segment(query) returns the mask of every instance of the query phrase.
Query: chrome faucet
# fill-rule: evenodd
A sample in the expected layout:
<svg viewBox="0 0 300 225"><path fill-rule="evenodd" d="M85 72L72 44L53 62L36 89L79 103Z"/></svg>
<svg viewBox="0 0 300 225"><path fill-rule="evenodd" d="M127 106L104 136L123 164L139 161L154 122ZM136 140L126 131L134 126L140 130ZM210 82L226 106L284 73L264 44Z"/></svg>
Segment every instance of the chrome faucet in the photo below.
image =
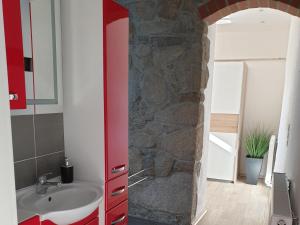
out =
<svg viewBox="0 0 300 225"><path fill-rule="evenodd" d="M46 194L49 187L52 186L60 187L61 183L62 182L49 182L47 178L47 176L52 174L53 173L49 173L42 175L38 177L38 180L36 186L36 193L39 194Z"/></svg>

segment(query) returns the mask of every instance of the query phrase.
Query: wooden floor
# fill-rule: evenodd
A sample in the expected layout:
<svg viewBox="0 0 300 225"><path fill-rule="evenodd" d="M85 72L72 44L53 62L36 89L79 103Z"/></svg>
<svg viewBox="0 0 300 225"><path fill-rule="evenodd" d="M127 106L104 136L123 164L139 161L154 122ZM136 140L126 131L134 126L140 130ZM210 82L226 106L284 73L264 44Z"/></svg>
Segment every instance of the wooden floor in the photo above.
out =
<svg viewBox="0 0 300 225"><path fill-rule="evenodd" d="M229 183L225 183L213 181L208 182L207 208L207 212L203 219L197 225L268 225L269 207L269 203L270 189L264 186L262 182L256 186L252 185L246 185L243 181L239 181L235 184Z"/></svg>

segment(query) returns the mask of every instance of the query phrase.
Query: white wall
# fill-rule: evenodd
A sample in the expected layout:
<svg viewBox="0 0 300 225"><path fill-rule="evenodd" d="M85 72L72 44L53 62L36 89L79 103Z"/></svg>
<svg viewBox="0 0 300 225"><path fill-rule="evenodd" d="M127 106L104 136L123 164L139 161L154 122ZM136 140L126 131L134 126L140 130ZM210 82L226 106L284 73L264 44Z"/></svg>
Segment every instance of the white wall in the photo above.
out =
<svg viewBox="0 0 300 225"><path fill-rule="evenodd" d="M5 45L4 36L3 18L2 13L2 4L0 4L0 172L0 178L1 182L0 189L0 197L1 201L0 206L0 212L1 224L6 225L17 225L16 197L15 186L13 160L13 154L12 141L11 126L8 88L7 70Z"/></svg>
<svg viewBox="0 0 300 225"><path fill-rule="evenodd" d="M289 24L278 25L276 24L271 25L255 24L257 25L252 24L238 25L231 24L227 25L221 25L217 26L216 49L216 59L241 59L274 58L286 58L287 47L289 28Z"/></svg>
<svg viewBox="0 0 300 225"><path fill-rule="evenodd" d="M193 221L193 224L197 224L197 220L201 219L201 218L205 212L206 198L205 200L206 195L207 185L207 171L209 139L210 121L211 104L212 98L212 85L213 77L214 61L215 41L216 25L211 25L208 29L208 37L210 41L210 58L208 64L209 73L209 77L207 87L204 92L205 96L204 107L205 112L204 113L204 123L203 142L203 146L201 164L201 170L198 182L198 190L197 196L198 198L197 203L198 201L196 212L195 221Z"/></svg>
<svg viewBox="0 0 300 225"><path fill-rule="evenodd" d="M288 48L285 93L283 103L283 108L281 120L278 147L278 151L276 159L275 170L281 172L286 172L288 177L291 181L291 198L296 215L298 218L300 215L300 162L300 152L299 148L300 144L300 103L300 63L299 65L300 57L300 19L295 17L294 17L292 21L290 33L290 40ZM290 132L288 132L288 127L290 124Z"/></svg>
<svg viewBox="0 0 300 225"><path fill-rule="evenodd" d="M295 123L295 118L292 117L292 112L297 109L295 107L297 91L298 87L296 82L299 75L298 67L297 67L299 60L299 41L300 23L298 18L293 18L290 29L289 42L287 57L286 68L286 74L284 92L280 125L278 138L277 157L276 155L275 169L274 167L275 172L284 172L286 165L286 154L289 148L288 147L289 126L290 124L290 133L292 128L291 122Z"/></svg>
<svg viewBox="0 0 300 225"><path fill-rule="evenodd" d="M273 132L276 136L278 133L281 109L285 75L285 61L250 61L252 62L247 62L248 70L245 105L243 128L242 137L244 139L248 132L261 124L267 129ZM245 174L245 166L244 161L245 155L245 151L242 150L240 156L240 168L239 170L241 174ZM264 176L266 168L266 158L262 170L262 176ZM242 145L240 149L245 149Z"/></svg>
<svg viewBox="0 0 300 225"><path fill-rule="evenodd" d="M248 131L259 125L263 125L277 135L279 126L285 73L285 62L289 33L289 23L285 24L267 24L259 24L233 25L235 24L217 26L215 60L241 61L245 62L248 68L246 88L245 108L242 135L242 141ZM240 154L239 173L243 175L245 171L244 165L245 153L242 143ZM262 176L266 172L263 167Z"/></svg>
<svg viewBox="0 0 300 225"><path fill-rule="evenodd" d="M65 0L61 1L62 23L63 73L64 111L65 145L66 155L70 157L75 169L75 178L80 180L93 181L103 185L104 183L104 109L103 86L103 67L102 14L102 1L96 0L83 1L81 0ZM104 216L104 203L103 201L100 210L100 224L104 224L103 220Z"/></svg>

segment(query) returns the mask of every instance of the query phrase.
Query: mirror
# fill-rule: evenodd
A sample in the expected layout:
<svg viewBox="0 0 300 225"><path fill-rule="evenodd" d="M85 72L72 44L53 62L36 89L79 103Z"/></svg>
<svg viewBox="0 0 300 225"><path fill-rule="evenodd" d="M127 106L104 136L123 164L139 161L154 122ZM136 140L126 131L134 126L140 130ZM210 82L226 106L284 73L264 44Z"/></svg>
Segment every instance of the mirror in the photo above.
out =
<svg viewBox="0 0 300 225"><path fill-rule="evenodd" d="M26 87L27 97L27 105L40 105L57 104L58 102L57 67L56 21L55 10L55 4L54 0L20 0L21 2L22 30L25 68Z"/></svg>

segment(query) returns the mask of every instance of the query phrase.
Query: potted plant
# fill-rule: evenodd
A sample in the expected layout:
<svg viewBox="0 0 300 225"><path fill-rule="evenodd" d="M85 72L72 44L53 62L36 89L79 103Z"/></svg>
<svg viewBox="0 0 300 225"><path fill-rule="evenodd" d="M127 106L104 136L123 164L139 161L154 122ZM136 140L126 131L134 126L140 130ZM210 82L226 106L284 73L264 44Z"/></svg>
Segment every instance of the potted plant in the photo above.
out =
<svg viewBox="0 0 300 225"><path fill-rule="evenodd" d="M246 158L246 171L247 183L250 184L256 185L258 181L259 176L261 169L264 156L267 152L269 147L269 143L271 135L267 130L261 129L256 129L248 134L245 140L245 148L247 153Z"/></svg>

